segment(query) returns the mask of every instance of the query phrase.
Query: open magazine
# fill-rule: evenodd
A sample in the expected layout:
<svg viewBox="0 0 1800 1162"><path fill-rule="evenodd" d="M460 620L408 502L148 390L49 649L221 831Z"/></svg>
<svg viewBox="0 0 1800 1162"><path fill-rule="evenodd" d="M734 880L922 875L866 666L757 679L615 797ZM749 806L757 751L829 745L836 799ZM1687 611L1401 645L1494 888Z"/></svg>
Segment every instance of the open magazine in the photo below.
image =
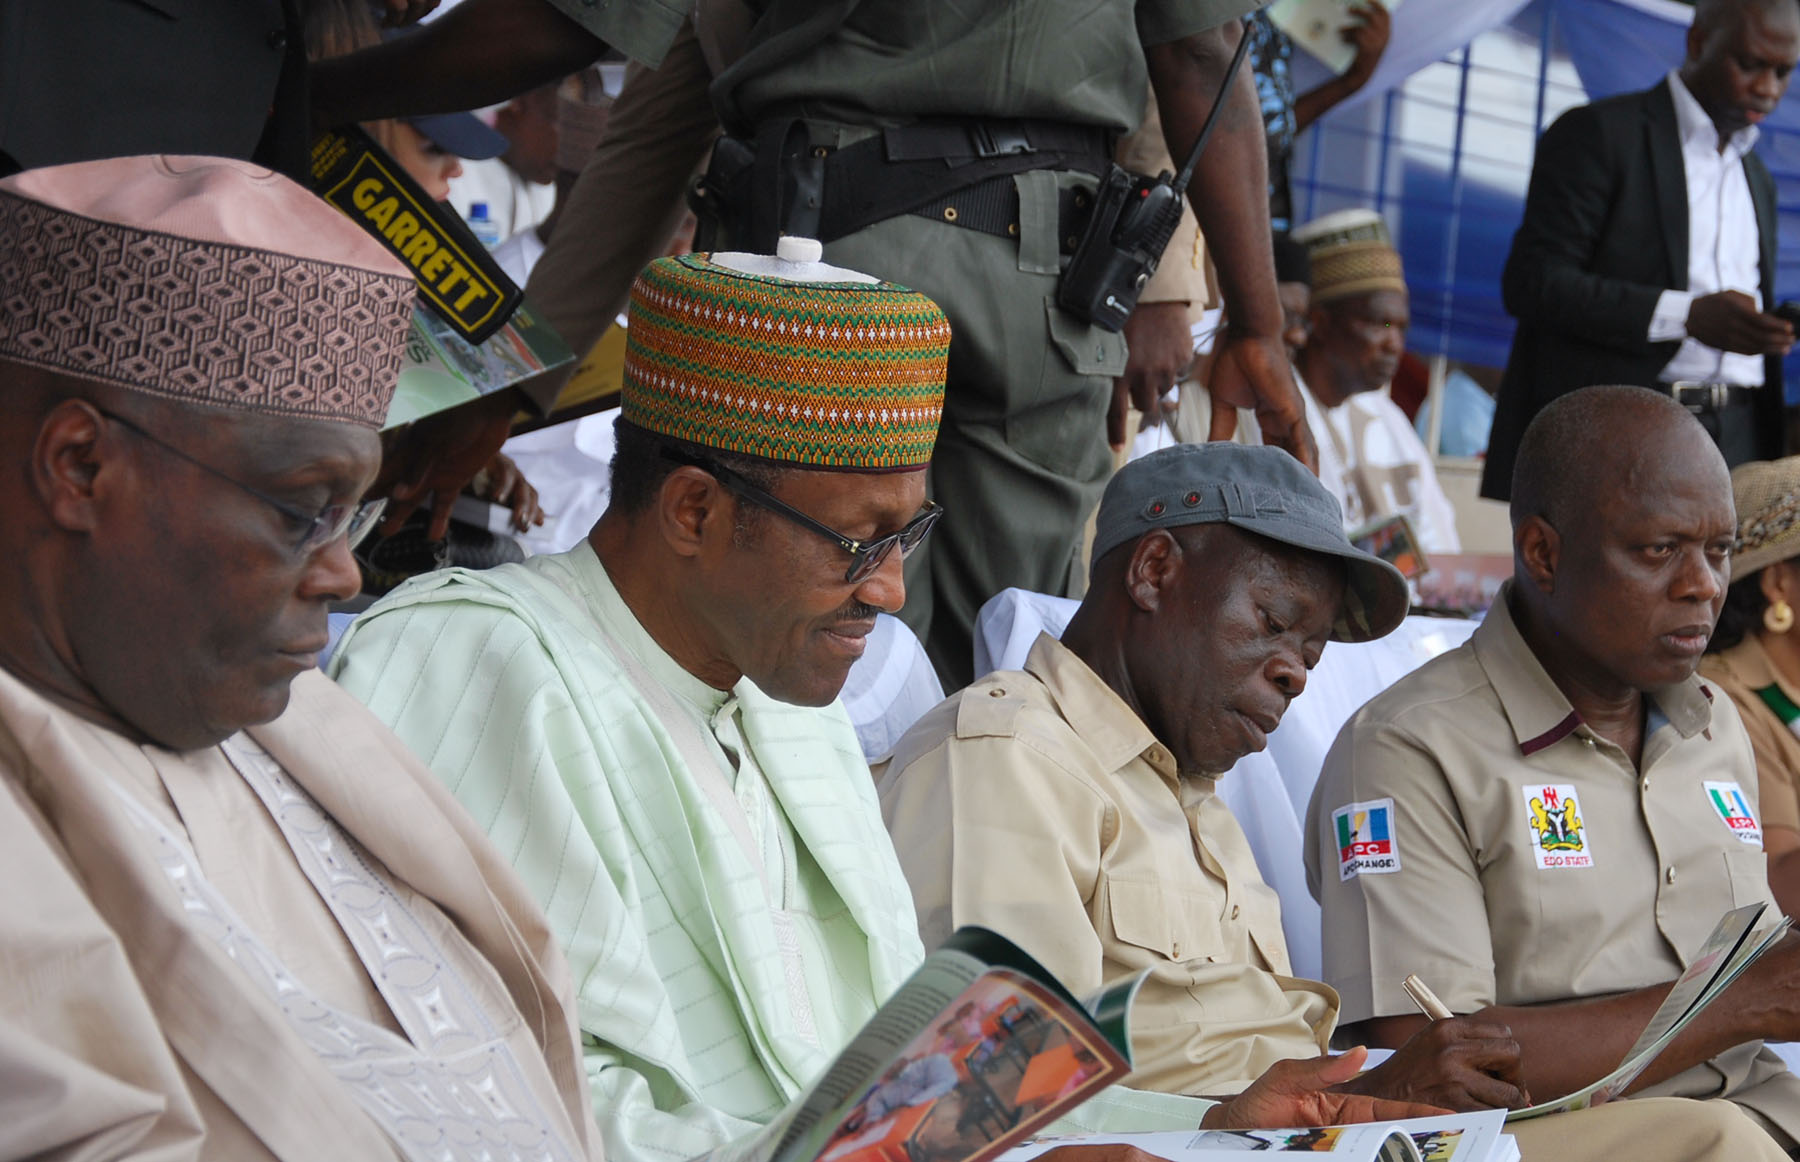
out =
<svg viewBox="0 0 1800 1162"><path fill-rule="evenodd" d="M1060 1145L1123 1143L1170 1162L1234 1162L1243 1152L1303 1152L1334 1155L1342 1162L1516 1162L1520 1154L1512 1137L1503 1133L1504 1110L1491 1110L1391 1123L1274 1130L1207 1130L1040 1139L1004 1153L998 1162L1027 1162Z"/></svg>
<svg viewBox="0 0 1800 1162"><path fill-rule="evenodd" d="M1583 1089L1559 1099L1508 1113L1508 1122L1599 1105L1623 1093L1690 1022L1742 974L1744 970L1786 933L1790 920L1778 914L1765 919L1770 906L1763 902L1727 912L1687 969L1682 973L1618 1068Z"/></svg>
<svg viewBox="0 0 1800 1162"><path fill-rule="evenodd" d="M529 301L522 300L499 329L478 344L469 341L429 303L417 302L397 388L383 426L394 427L477 399L506 387L517 386L574 360L574 355L557 333L539 316Z"/></svg>
<svg viewBox="0 0 1800 1162"><path fill-rule="evenodd" d="M981 1162L1029 1136L1130 1070L1125 1014L1141 977L1118 983L1083 1003L1075 1000L1051 975L1012 943L985 929L965 927L953 934L891 997L813 1086L762 1132L713 1152L711 1162Z"/></svg>

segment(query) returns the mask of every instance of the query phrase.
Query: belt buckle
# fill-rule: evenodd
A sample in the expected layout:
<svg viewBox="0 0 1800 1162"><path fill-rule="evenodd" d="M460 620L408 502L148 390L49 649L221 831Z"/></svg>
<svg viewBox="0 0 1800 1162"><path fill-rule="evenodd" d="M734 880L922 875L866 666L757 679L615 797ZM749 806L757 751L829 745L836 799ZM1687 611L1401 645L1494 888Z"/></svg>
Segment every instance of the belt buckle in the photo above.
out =
<svg viewBox="0 0 1800 1162"><path fill-rule="evenodd" d="M1722 411L1728 405L1731 385L1717 381L1676 381L1670 384L1673 397L1692 413L1697 415L1709 410L1716 412Z"/></svg>
<svg viewBox="0 0 1800 1162"><path fill-rule="evenodd" d="M1021 124L1015 123L981 121L972 126L972 135L977 155L984 158L997 156L1032 152L1033 148Z"/></svg>

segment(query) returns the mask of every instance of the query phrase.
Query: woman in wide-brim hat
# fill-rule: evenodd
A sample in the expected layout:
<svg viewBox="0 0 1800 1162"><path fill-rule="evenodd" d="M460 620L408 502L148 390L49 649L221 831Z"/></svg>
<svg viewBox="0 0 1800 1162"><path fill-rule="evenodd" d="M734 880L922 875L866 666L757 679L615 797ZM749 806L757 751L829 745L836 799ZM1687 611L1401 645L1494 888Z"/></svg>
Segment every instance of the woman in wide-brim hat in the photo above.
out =
<svg viewBox="0 0 1800 1162"><path fill-rule="evenodd" d="M1757 765L1760 824L1771 886L1781 907L1791 914L1800 904L1800 631L1796 627L1796 606L1800 606L1800 456L1741 465L1730 474L1739 523L1729 590L1700 672L1733 698L1752 741Z"/></svg>

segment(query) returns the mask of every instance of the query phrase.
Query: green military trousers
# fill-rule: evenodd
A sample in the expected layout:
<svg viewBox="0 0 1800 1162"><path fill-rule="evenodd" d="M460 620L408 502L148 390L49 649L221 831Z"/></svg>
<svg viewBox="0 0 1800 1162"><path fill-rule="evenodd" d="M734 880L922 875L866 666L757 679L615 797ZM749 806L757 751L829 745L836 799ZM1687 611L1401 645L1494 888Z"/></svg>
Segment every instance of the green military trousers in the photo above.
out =
<svg viewBox="0 0 1800 1162"><path fill-rule="evenodd" d="M947 689L959 688L973 677L972 628L981 604L1008 586L1065 595L1086 569L1076 558L1086 522L1113 467L1104 427L1113 379L1124 371L1124 337L1085 325L1053 305L1060 258L1066 248L1057 223L1058 190L1097 184L1089 174L1032 170L1015 177L1021 204L1018 238L1000 237L913 214L899 215L825 245L824 259L928 294L943 308L953 328L944 414L927 480L929 495L947 510L931 539L906 565L907 598L901 617L920 635Z"/></svg>

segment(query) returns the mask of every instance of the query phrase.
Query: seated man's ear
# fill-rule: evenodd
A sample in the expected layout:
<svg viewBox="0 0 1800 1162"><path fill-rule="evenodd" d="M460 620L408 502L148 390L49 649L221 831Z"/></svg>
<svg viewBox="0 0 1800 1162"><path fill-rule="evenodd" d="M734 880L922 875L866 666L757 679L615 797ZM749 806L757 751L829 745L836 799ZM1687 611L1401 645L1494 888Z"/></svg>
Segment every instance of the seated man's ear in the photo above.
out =
<svg viewBox="0 0 1800 1162"><path fill-rule="evenodd" d="M124 449L125 434L109 424L91 404L71 398L50 409L38 427L28 467L31 485L54 524L70 532L93 532L101 525L106 499L130 487L134 472Z"/></svg>
<svg viewBox="0 0 1800 1162"><path fill-rule="evenodd" d="M1524 518L1515 532L1514 543L1516 563L1523 566L1526 575L1539 590L1547 594L1554 591L1555 578L1559 562L1561 534L1542 517L1534 515Z"/></svg>
<svg viewBox="0 0 1800 1162"><path fill-rule="evenodd" d="M711 474L697 467L683 465L671 472L662 483L655 504L655 515L663 539L678 557L700 557L708 546L729 546L735 526L734 498Z"/></svg>
<svg viewBox="0 0 1800 1162"><path fill-rule="evenodd" d="M1179 542L1168 530L1156 529L1142 536L1132 548L1126 565L1124 582L1127 592L1136 606L1146 612L1157 612L1183 566L1184 550Z"/></svg>

